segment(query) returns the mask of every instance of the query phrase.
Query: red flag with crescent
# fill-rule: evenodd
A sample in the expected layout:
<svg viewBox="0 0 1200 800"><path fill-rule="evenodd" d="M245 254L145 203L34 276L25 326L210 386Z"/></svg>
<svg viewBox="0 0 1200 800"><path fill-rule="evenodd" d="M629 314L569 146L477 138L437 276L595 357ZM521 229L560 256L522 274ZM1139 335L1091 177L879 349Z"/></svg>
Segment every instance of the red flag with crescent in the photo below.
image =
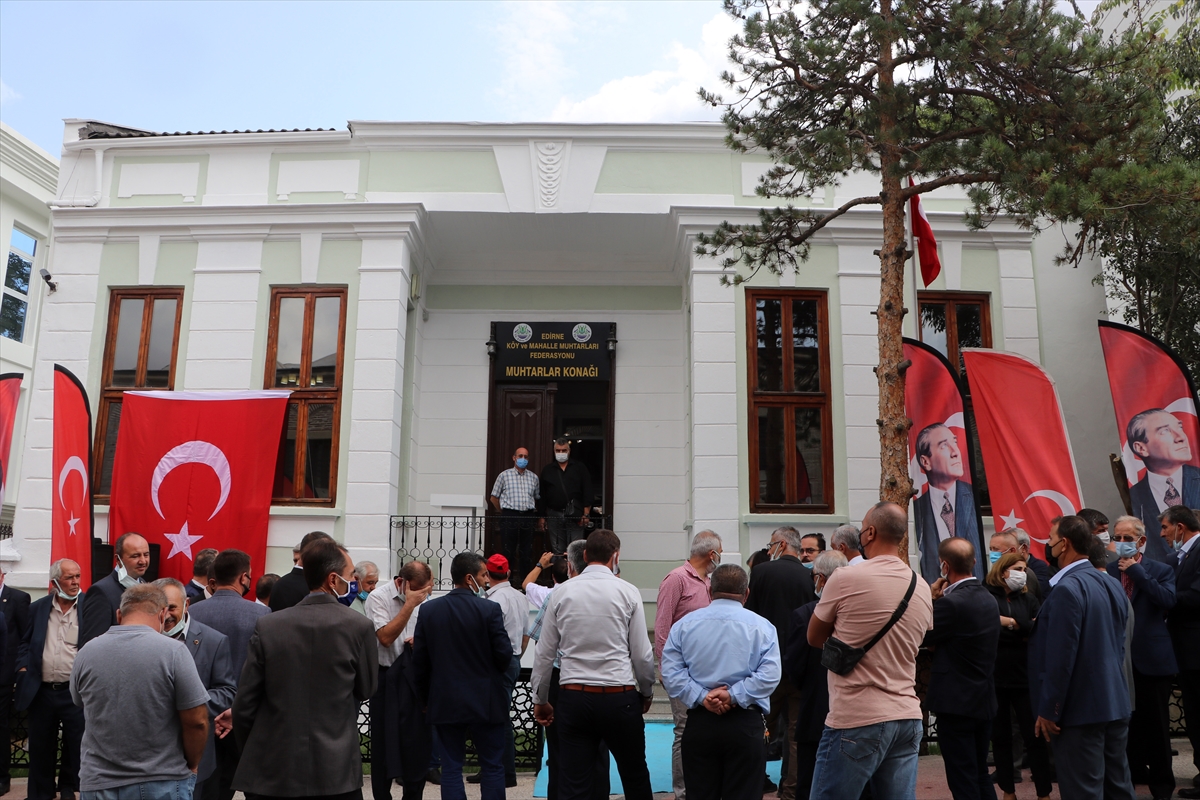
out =
<svg viewBox="0 0 1200 800"><path fill-rule="evenodd" d="M905 374L905 413L912 422L908 436L909 471L914 490L913 511L924 576L933 581L938 573L936 550L939 541L952 535L969 539L975 548L977 577L984 578L984 548L981 536L982 527L971 474L971 443L967 432L962 390L953 367L939 351L917 340L905 338L903 342L905 358L911 363ZM951 508L945 515L939 513L948 502Z"/></svg>
<svg viewBox="0 0 1200 800"><path fill-rule="evenodd" d="M964 348L962 352L969 382L996 530L1019 527L1029 533L1034 554L1043 558L1052 518L1074 514L1083 506L1082 493L1054 380L1036 363L1023 356L986 349Z"/></svg>
<svg viewBox="0 0 1200 800"><path fill-rule="evenodd" d="M1197 416L1196 389L1182 361L1162 341L1132 327L1108 321L1098 321L1121 447L1121 456L1127 479L1132 513L1142 519L1147 529L1147 555L1166 561L1168 547L1162 541L1158 516L1171 505L1200 506L1200 420Z"/></svg>
<svg viewBox="0 0 1200 800"><path fill-rule="evenodd" d="M87 590L91 579L91 553L94 517L91 487L91 450L92 420L89 401L83 385L70 370L58 364L54 366L53 417L51 548L51 562L67 557L81 566L81 588Z"/></svg>
<svg viewBox="0 0 1200 800"><path fill-rule="evenodd" d="M264 574L271 495L280 435L289 391L228 392L125 392L113 470L109 525L111 542L124 533L134 531L160 547L159 577L175 577L185 583L193 577L193 559L202 549L238 549L250 554L254 577Z"/></svg>
<svg viewBox="0 0 1200 800"><path fill-rule="evenodd" d="M10 461L16 414L23 377L23 373L0 373L0 503L3 503L9 472L8 468Z"/></svg>
<svg viewBox="0 0 1200 800"><path fill-rule="evenodd" d="M916 243L919 258L921 274L924 286L928 287L940 274L941 266L935 237L922 205L919 194L915 194L910 199L910 216L912 233ZM909 187L914 185L913 177L909 176Z"/></svg>

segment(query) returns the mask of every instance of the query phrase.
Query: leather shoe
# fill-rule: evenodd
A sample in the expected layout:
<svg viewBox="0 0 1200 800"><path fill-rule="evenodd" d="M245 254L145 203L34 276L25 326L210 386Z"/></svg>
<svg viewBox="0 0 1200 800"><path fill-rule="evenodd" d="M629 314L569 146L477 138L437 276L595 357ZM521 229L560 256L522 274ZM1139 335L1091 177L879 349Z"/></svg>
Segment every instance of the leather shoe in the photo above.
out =
<svg viewBox="0 0 1200 800"><path fill-rule="evenodd" d="M466 778L466 782L472 784L477 784L481 783L481 773L477 772L469 775Z"/></svg>
<svg viewBox="0 0 1200 800"><path fill-rule="evenodd" d="M0 795L4 795L9 792L11 787L10 780L0 780Z"/></svg>
<svg viewBox="0 0 1200 800"><path fill-rule="evenodd" d="M76 800L76 796L74 791L70 790L62 790L60 794L60 800Z"/></svg>
<svg viewBox="0 0 1200 800"><path fill-rule="evenodd" d="M1179 798L1183 798L1183 800L1195 800L1200 797L1200 787L1193 787L1189 788L1182 788L1178 789L1177 794Z"/></svg>
<svg viewBox="0 0 1200 800"><path fill-rule="evenodd" d="M426 778L427 783L440 786L441 782L441 768L431 768L428 772Z"/></svg>

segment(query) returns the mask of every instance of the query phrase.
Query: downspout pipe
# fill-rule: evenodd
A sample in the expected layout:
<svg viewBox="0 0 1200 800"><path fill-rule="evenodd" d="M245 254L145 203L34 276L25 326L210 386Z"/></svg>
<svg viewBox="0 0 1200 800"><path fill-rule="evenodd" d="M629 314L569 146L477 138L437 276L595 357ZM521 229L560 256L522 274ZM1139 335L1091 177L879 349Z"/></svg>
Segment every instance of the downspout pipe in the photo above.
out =
<svg viewBox="0 0 1200 800"><path fill-rule="evenodd" d="M56 200L49 203L50 207L55 208L88 207L95 207L100 201L103 191L103 170L104 148L94 147L93 151L95 163L95 190L90 198L65 200Z"/></svg>

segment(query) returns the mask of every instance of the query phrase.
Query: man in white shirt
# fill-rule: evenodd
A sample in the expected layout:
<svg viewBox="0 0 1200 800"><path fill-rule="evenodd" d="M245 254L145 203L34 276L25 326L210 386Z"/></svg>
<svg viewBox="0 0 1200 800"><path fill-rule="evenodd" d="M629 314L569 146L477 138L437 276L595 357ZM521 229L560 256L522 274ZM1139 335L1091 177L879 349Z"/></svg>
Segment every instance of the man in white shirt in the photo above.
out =
<svg viewBox="0 0 1200 800"><path fill-rule="evenodd" d="M830 542L830 549L840 552L847 558L847 566L851 566L864 561L861 548L861 543L859 538L860 532L858 528L851 524L844 524L834 529Z"/></svg>
<svg viewBox="0 0 1200 800"><path fill-rule="evenodd" d="M645 753L644 713L649 710L653 698L654 664L640 593L634 586L618 579L620 540L614 532L600 529L589 534L585 547L587 566L581 575L556 588L546 602L543 628L532 676L535 718L544 726L557 721L562 768L559 782L560 800L588 800L593 792L595 755L601 742L606 743L621 772L625 796L631 800L651 800L652 793ZM557 710L547 702L555 650L561 652L559 705Z"/></svg>
<svg viewBox="0 0 1200 800"><path fill-rule="evenodd" d="M511 709L512 699L520 672L521 658L530 639L525 633L528 616L528 601L522 593L513 587L509 580L509 562L503 554L493 554L486 562L491 585L486 594L487 598L500 605L505 629L513 646L513 656L511 664L505 675L505 684ZM504 760L506 787L517 786L515 767L515 737L510 724ZM479 772L467 781L477 783Z"/></svg>
<svg viewBox="0 0 1200 800"><path fill-rule="evenodd" d="M385 715L386 699L385 695L386 673L400 655L406 642L411 641L420 606L429 596L433 585L431 569L424 562L415 561L405 564L398 576L392 580L380 583L368 596L363 611L375 627L379 659L379 680L378 689L369 702L372 743L372 789L374 800L386 800L391 797L391 779L387 778L387 753ZM420 796L415 786L404 783L405 797Z"/></svg>

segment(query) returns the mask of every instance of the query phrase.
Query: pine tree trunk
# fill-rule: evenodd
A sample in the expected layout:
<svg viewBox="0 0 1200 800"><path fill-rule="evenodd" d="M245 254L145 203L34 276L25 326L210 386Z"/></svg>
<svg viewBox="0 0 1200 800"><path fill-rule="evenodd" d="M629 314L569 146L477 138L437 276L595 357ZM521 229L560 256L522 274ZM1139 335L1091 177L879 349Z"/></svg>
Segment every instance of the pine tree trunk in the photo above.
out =
<svg viewBox="0 0 1200 800"><path fill-rule="evenodd" d="M881 458L880 499L908 508L912 487L907 468L907 435L911 422L905 415L904 394L906 364L903 352L904 285L906 254L904 226L904 201L901 194L901 178L898 170L899 152L896 146L896 114L894 104L893 62L892 41L886 25L881 27L879 77L880 99L880 134L879 151L882 187L883 245L880 252L881 272L880 301L877 309L879 360L876 370L879 389L879 417L877 421L880 436ZM881 15L890 22L892 17L890 0L881 0ZM899 547L901 560L908 559L908 539L906 534Z"/></svg>

